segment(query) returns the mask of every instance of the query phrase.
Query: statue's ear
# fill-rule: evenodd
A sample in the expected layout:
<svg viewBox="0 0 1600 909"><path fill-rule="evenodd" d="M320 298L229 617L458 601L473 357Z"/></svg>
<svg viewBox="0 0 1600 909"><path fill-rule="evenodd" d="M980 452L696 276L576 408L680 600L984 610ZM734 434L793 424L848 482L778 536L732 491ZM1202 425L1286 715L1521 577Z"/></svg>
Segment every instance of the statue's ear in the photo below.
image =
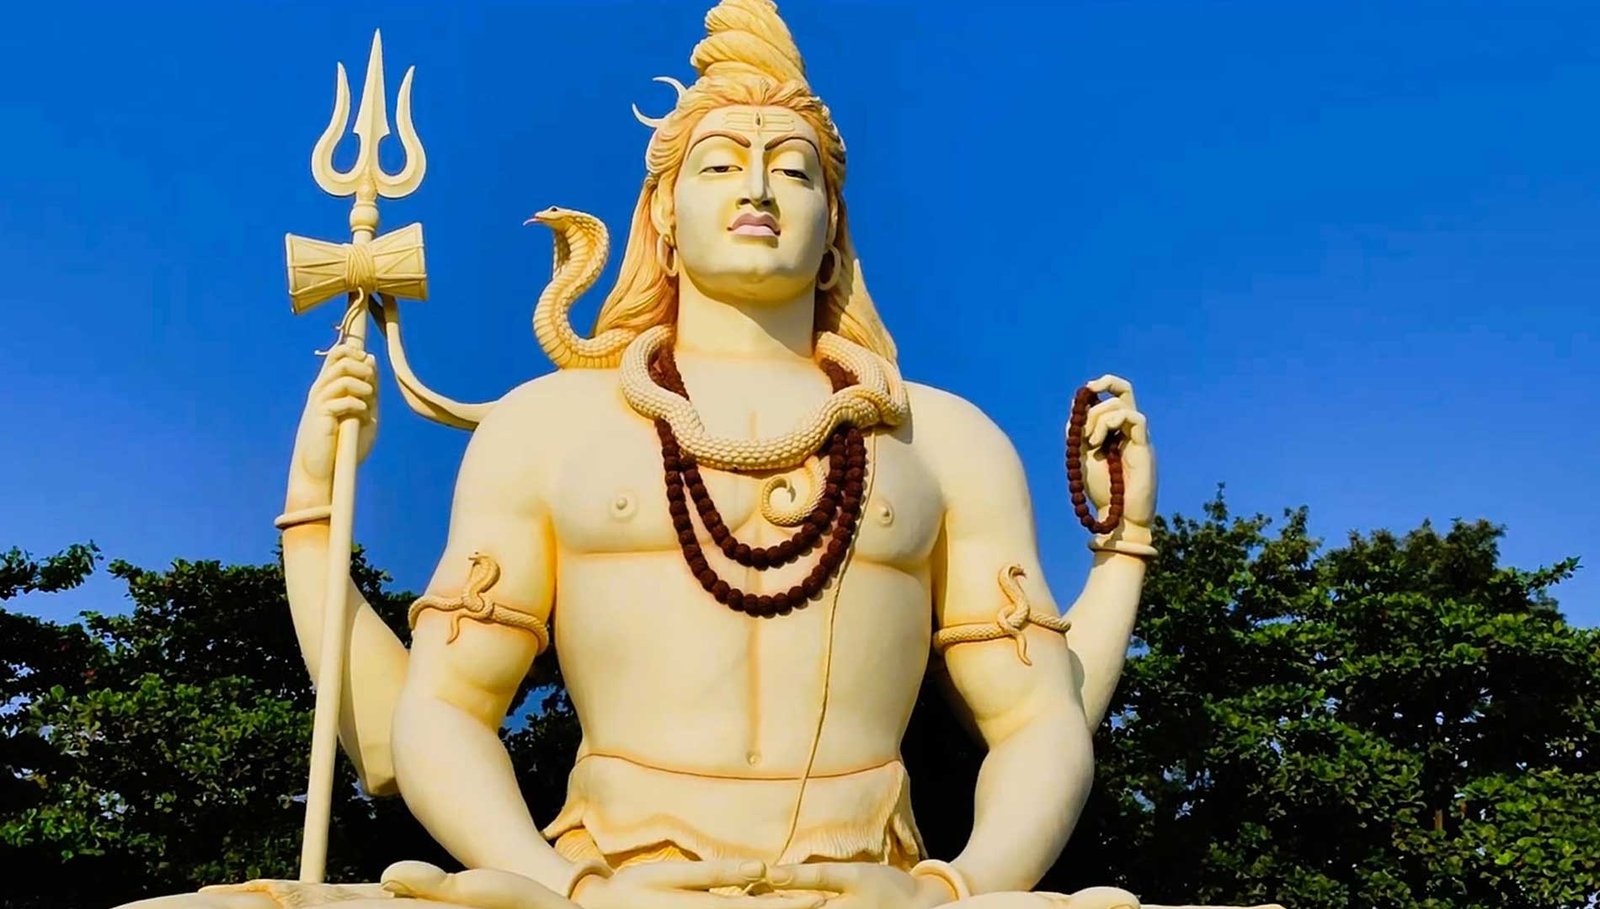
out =
<svg viewBox="0 0 1600 909"><path fill-rule="evenodd" d="M672 237L674 224L673 184L663 181L658 183L651 197L650 212L652 224L660 237Z"/></svg>

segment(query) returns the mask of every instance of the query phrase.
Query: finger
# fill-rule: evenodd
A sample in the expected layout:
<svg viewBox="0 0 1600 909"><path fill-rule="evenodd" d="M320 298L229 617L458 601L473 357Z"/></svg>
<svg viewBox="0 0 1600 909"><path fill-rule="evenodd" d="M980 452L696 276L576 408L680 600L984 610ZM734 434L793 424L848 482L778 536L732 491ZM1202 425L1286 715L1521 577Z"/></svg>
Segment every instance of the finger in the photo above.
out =
<svg viewBox="0 0 1600 909"><path fill-rule="evenodd" d="M1146 446L1149 442L1147 419L1144 414L1130 410L1125 418L1123 431L1132 443Z"/></svg>
<svg viewBox="0 0 1600 909"><path fill-rule="evenodd" d="M366 359L343 359L331 364L326 373L330 379L338 377L351 376L365 379L369 379L375 376L377 371L375 362L370 357Z"/></svg>
<svg viewBox="0 0 1600 909"><path fill-rule="evenodd" d="M1132 387L1129 381L1121 377L1111 374L1106 374L1086 384L1090 389L1098 393L1110 393L1114 395L1121 396L1132 392Z"/></svg>
<svg viewBox="0 0 1600 909"><path fill-rule="evenodd" d="M820 909L827 903L827 898L820 894L776 893L769 893L760 895L742 898L741 903L761 909ZM726 903L720 905L725 908ZM727 897L718 897L725 900Z"/></svg>
<svg viewBox="0 0 1600 909"><path fill-rule="evenodd" d="M1097 393L1110 393L1122 399L1130 406L1134 406L1135 402L1132 385L1129 381L1118 376L1108 374L1086 384L1089 388Z"/></svg>
<svg viewBox="0 0 1600 909"><path fill-rule="evenodd" d="M1113 397L1101 401L1089 408L1086 414L1086 421L1094 419L1106 413L1118 410L1128 409L1127 402L1120 398Z"/></svg>
<svg viewBox="0 0 1600 909"><path fill-rule="evenodd" d="M313 398L325 397L342 382L346 380L354 380L367 383L370 388L375 388L376 370L361 366L357 361L346 361L321 372L313 384L310 394Z"/></svg>
<svg viewBox="0 0 1600 909"><path fill-rule="evenodd" d="M720 896L695 890L650 890L647 898L640 901L640 906L650 909L727 909L731 906L738 906L742 909L820 909L827 900L824 896L795 893L767 893L761 896Z"/></svg>
<svg viewBox="0 0 1600 909"><path fill-rule="evenodd" d="M761 861L731 859L687 862L666 862L634 866L629 869L629 878L642 886L654 889L708 890L715 887L730 886L743 886L764 880L767 874L767 866Z"/></svg>
<svg viewBox="0 0 1600 909"><path fill-rule="evenodd" d="M359 360L364 356L364 351L347 342L342 342L334 345L323 353L326 367L339 362L353 359Z"/></svg>
<svg viewBox="0 0 1600 909"><path fill-rule="evenodd" d="M752 896L730 897L687 889L672 889L662 890L645 889L636 891L642 895L636 904L643 909L725 909L736 905L745 909L821 909L826 899L816 895L786 894L775 893ZM671 864L695 864L676 862Z"/></svg>
<svg viewBox="0 0 1600 909"><path fill-rule="evenodd" d="M810 863L798 865L782 865L774 867L766 878L777 888L794 890L819 890L844 893L859 885L862 874L859 867L848 863Z"/></svg>
<svg viewBox="0 0 1600 909"><path fill-rule="evenodd" d="M1087 411L1084 426L1084 437L1091 446L1098 445L1103 437L1099 432L1100 422L1106 414L1127 408L1126 402L1119 398L1111 398L1095 405Z"/></svg>
<svg viewBox="0 0 1600 909"><path fill-rule="evenodd" d="M340 375L361 375L365 377L376 374L376 361L374 356L349 344L340 344L327 351L317 379L318 385Z"/></svg>
<svg viewBox="0 0 1600 909"><path fill-rule="evenodd" d="M374 384L352 376L342 376L328 383L322 390L322 396L326 401L340 397L352 397L365 399L373 396L375 389Z"/></svg>
<svg viewBox="0 0 1600 909"><path fill-rule="evenodd" d="M1101 420L1098 429L1102 438L1091 444L1098 445L1113 431L1120 432L1124 438L1141 443L1147 442L1147 428L1144 416L1136 411L1122 410L1107 415Z"/></svg>
<svg viewBox="0 0 1600 909"><path fill-rule="evenodd" d="M633 909L638 906L648 909L727 909L732 905L745 909L820 909L827 900L826 896L797 893L768 893L758 896L723 896L698 890L660 890L636 885L619 894L618 906L624 909ZM695 863L668 863L673 864L699 864Z"/></svg>
<svg viewBox="0 0 1600 909"><path fill-rule="evenodd" d="M344 342L329 348L325 355L326 359L330 362L375 362L375 356L370 352L349 342Z"/></svg>
<svg viewBox="0 0 1600 909"><path fill-rule="evenodd" d="M312 384L311 395L316 395L319 390L329 382L335 380L339 375L340 365L343 361L335 356L334 351L329 351Z"/></svg>
<svg viewBox="0 0 1600 909"><path fill-rule="evenodd" d="M369 397L375 392L375 385L363 378L352 375L341 375L329 382L325 389L331 394L340 394L363 397Z"/></svg>
<svg viewBox="0 0 1600 909"><path fill-rule="evenodd" d="M1091 887L1066 895L1062 903L1065 909L1137 909L1141 904L1135 895L1125 890L1112 887Z"/></svg>
<svg viewBox="0 0 1600 909"><path fill-rule="evenodd" d="M427 895L442 886L448 876L442 869L429 863L418 861L402 861L390 865L381 875L380 882L384 889L401 896Z"/></svg>
<svg viewBox="0 0 1600 909"><path fill-rule="evenodd" d="M1128 410L1119 410L1103 415L1097 422L1096 427L1089 439L1089 446L1094 447L1099 447L1111 431L1120 430L1126 425Z"/></svg>
<svg viewBox="0 0 1600 909"><path fill-rule="evenodd" d="M352 417L370 419L369 414L370 409L366 402L355 398L339 398L325 404L324 411L327 415L340 420Z"/></svg>
<svg viewBox="0 0 1600 909"><path fill-rule="evenodd" d="M401 862L387 868L382 877L383 887L396 895L472 906L476 909L571 909L571 903L537 882L518 874L494 869L476 869L447 875L434 866L419 862Z"/></svg>

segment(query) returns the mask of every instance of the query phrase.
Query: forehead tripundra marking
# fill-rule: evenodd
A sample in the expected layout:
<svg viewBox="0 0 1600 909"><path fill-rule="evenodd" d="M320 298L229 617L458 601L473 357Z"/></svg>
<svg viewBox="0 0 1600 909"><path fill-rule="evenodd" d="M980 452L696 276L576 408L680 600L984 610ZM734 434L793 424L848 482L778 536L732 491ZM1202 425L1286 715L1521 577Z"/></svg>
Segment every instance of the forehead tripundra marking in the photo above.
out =
<svg viewBox="0 0 1600 909"><path fill-rule="evenodd" d="M788 111L773 111L769 112L744 110L731 110L724 113L724 123L733 128L761 131L765 129L778 130L792 130L799 124L796 117Z"/></svg>

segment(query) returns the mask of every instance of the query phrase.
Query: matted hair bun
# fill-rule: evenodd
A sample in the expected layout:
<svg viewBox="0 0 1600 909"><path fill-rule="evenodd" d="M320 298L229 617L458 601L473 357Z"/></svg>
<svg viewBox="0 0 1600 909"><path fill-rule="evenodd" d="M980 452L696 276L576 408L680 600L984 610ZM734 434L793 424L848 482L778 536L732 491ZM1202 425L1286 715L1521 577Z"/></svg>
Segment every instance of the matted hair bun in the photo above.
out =
<svg viewBox="0 0 1600 909"><path fill-rule="evenodd" d="M788 29L779 16L774 0L722 0L704 17L708 36L696 45L691 56L691 64L701 77L751 75L767 77L779 83L790 82L806 83L804 63Z"/></svg>

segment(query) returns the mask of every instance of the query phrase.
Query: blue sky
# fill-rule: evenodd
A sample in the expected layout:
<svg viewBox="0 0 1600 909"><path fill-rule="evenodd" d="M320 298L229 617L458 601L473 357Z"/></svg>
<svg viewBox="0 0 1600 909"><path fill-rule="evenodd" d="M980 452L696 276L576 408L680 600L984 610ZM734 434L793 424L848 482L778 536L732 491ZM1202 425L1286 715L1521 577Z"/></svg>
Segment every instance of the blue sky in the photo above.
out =
<svg viewBox="0 0 1600 909"><path fill-rule="evenodd" d="M789 3L783 10L852 153L847 196L869 283L900 346L905 374L974 399L1013 437L1030 471L1045 558L1059 597L1073 596L1088 562L1064 493L1060 430L1075 385L1108 370L1134 380L1161 456L1163 510L1195 513L1221 481L1237 511L1310 505L1314 531L1335 542L1349 530L1485 517L1507 526L1506 561L1527 567L1578 554L1589 565L1556 592L1574 622L1599 625L1600 399L1600 9L1586 3ZM0 444L0 544L42 553L91 537L110 555L154 567L176 559L268 560L294 425L336 312L290 316L283 272L283 232L345 240L348 204L317 191L305 163L331 107L336 60L360 80L373 27L383 28L390 90L416 64L415 117L430 161L419 193L383 207L386 228L424 223L432 300L407 307L407 338L418 373L446 395L484 400L548 369L527 323L549 269L549 234L520 222L551 203L591 211L621 232L637 192L646 135L627 108L663 111L671 93L651 76L686 78L705 3L387 3L18 6L0 36L0 387L10 428ZM404 586L422 585L442 545L455 469L467 437L409 415L390 384L377 450L362 472L357 535ZM26 604L51 618L118 604L120 586L104 578L83 591Z"/></svg>

